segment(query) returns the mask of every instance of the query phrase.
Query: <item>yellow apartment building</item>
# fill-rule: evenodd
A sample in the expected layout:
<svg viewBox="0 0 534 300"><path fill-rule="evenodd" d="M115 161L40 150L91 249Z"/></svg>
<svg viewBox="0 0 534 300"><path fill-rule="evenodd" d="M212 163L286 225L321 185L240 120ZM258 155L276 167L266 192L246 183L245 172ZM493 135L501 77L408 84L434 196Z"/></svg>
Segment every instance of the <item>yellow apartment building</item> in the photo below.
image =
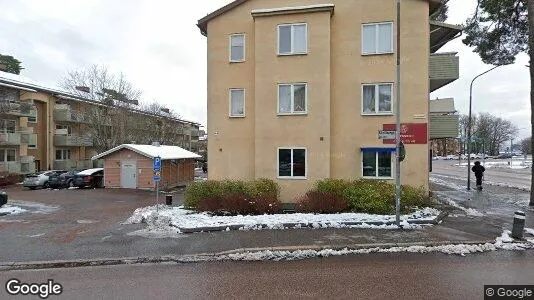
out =
<svg viewBox="0 0 534 300"><path fill-rule="evenodd" d="M209 180L270 178L276 180L282 188L282 202L292 202L309 189L315 181L326 178L361 178L393 180L395 172L395 146L392 140L379 140L378 131L394 129L396 109L396 0L237 0L200 19L197 25L207 38L207 87ZM442 3L436 0L401 0L402 110L402 138L406 148L406 157L402 164L402 183L428 188L429 154L429 93L459 78L458 59L455 53L436 53L441 47L461 33L460 27L430 20L430 16Z"/></svg>
<svg viewBox="0 0 534 300"><path fill-rule="evenodd" d="M89 109L96 107L107 108L102 103L82 98L56 88L52 88L24 76L0 71L0 173L14 173L25 174L42 170L59 169L64 170L102 166L103 162L93 162L90 158L98 153L97 141L91 130L95 121L88 116ZM178 146L197 153L203 145L197 140L204 134L198 123L148 113L128 108L128 117L133 119L125 122L129 126L121 132L129 133L136 132L136 136L143 136L145 140L123 141L123 136L114 137L120 145L124 142L149 143L156 140L163 144ZM165 124L169 129L164 136L154 137L153 132L146 129L153 124ZM100 125L109 128L115 124L110 120L117 117L111 114L98 121Z"/></svg>

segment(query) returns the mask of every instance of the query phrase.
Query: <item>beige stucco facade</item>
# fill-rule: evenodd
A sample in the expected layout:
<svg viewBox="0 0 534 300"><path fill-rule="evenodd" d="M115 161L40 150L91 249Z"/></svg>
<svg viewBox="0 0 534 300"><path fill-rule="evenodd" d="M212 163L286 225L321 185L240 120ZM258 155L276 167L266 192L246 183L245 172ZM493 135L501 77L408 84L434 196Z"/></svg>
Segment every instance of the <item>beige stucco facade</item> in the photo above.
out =
<svg viewBox="0 0 534 300"><path fill-rule="evenodd" d="M207 21L208 138L209 180L270 178L276 180L282 188L281 197L283 202L293 202L310 188L316 180L327 178L353 179L362 177L362 147L395 147L383 144L377 135L383 124L394 124L396 109L396 45L395 40L396 0L336 0L324 2L319 0L249 0ZM427 123L429 106L429 2L421 0L403 0L402 8L401 43L402 78L401 83L401 123ZM428 188L429 148L428 143L406 144L406 157L401 166L401 183ZM393 53L362 56L362 24L393 21ZM362 84L394 83L392 95L393 112L385 115L362 115ZM307 53L302 55L277 55L278 24L307 23ZM306 83L307 111L302 115L278 115L278 83ZM306 177L297 179L281 179L278 175L278 147L306 147ZM229 117L229 91L232 87L245 89L245 117ZM245 33L245 62L229 62L229 35ZM333 9L305 10L286 12L251 13L258 10L326 4L334 4ZM392 176L384 179L393 181L395 160L394 153L391 157Z"/></svg>

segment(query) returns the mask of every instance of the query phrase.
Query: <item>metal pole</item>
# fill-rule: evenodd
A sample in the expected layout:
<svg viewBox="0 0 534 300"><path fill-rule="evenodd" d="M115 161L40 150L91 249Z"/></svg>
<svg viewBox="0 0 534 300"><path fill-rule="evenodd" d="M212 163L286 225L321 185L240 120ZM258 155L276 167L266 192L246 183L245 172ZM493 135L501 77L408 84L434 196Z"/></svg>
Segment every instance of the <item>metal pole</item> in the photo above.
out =
<svg viewBox="0 0 534 300"><path fill-rule="evenodd" d="M486 71L474 77L470 85L469 109L468 119L467 140L468 138L467 145L467 158L468 162L467 169L467 190L470 190L470 180L471 176L470 163L471 146L472 118L472 94L473 84L476 79L500 66L501 65L497 65Z"/></svg>
<svg viewBox="0 0 534 300"><path fill-rule="evenodd" d="M156 195L157 209L158 214L159 212L159 182L156 182Z"/></svg>
<svg viewBox="0 0 534 300"><path fill-rule="evenodd" d="M512 168L513 162L513 138L511 139L510 154L510 168Z"/></svg>
<svg viewBox="0 0 534 300"><path fill-rule="evenodd" d="M401 5L400 0L397 0L397 20L396 24L397 38L396 50L397 54L396 57L397 57L396 100L397 105L396 106L396 186L395 199L396 221L396 225L400 227L400 209L401 187L401 168L400 159L401 151L400 147L401 139L400 131L401 113L401 70L400 43L401 25L400 21Z"/></svg>
<svg viewBox="0 0 534 300"><path fill-rule="evenodd" d="M485 142L483 139L482 144L482 152L483 150L482 157L482 163L484 167L485 165Z"/></svg>

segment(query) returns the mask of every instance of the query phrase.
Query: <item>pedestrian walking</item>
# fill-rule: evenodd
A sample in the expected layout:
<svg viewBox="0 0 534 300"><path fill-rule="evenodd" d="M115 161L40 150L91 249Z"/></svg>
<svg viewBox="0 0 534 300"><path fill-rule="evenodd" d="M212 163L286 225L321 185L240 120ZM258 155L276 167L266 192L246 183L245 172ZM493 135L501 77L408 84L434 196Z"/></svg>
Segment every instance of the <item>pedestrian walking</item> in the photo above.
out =
<svg viewBox="0 0 534 300"><path fill-rule="evenodd" d="M477 190L482 190L482 182L483 174L485 171L485 170L484 166L481 165L479 161L475 161L474 165L471 170L474 172L476 178L476 182Z"/></svg>

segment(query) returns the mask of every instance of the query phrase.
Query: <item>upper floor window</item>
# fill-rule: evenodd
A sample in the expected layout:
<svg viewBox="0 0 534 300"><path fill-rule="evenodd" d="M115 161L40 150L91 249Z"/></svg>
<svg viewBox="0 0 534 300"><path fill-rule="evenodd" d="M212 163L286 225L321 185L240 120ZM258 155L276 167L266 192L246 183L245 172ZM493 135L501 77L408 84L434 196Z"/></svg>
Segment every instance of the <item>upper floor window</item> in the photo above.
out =
<svg viewBox="0 0 534 300"><path fill-rule="evenodd" d="M307 24L292 24L278 25L278 54L280 55L307 54Z"/></svg>
<svg viewBox="0 0 534 300"><path fill-rule="evenodd" d="M378 54L393 53L393 23L389 22L383 23L363 24L362 29L362 54Z"/></svg>
<svg viewBox="0 0 534 300"><path fill-rule="evenodd" d="M16 121L14 120L0 120L0 133L15 133L16 129Z"/></svg>
<svg viewBox="0 0 534 300"><path fill-rule="evenodd" d="M71 158L71 153L69 149L59 149L57 150L56 151L56 160L70 160Z"/></svg>
<svg viewBox="0 0 534 300"><path fill-rule="evenodd" d="M230 36L230 62L241 62L245 61L245 34L234 34Z"/></svg>
<svg viewBox="0 0 534 300"><path fill-rule="evenodd" d="M244 117L245 115L245 90L243 89L230 89L230 117Z"/></svg>
<svg viewBox="0 0 534 300"><path fill-rule="evenodd" d="M278 114L307 114L307 85L304 83L299 83L295 84L278 84Z"/></svg>
<svg viewBox="0 0 534 300"><path fill-rule="evenodd" d="M38 110L34 109L32 110L31 111L31 116L28 116L28 122L33 123L37 123L37 111Z"/></svg>
<svg viewBox="0 0 534 300"><path fill-rule="evenodd" d="M393 84L389 83L384 84L366 84L362 85L362 114L392 114L392 94Z"/></svg>
<svg viewBox="0 0 534 300"><path fill-rule="evenodd" d="M71 134L71 127L68 125L60 124L56 124L56 130L55 134Z"/></svg>
<svg viewBox="0 0 534 300"><path fill-rule="evenodd" d="M307 153L306 148L291 147L289 148L278 148L278 178L296 178L305 179L307 175L307 168L306 163L307 159Z"/></svg>

